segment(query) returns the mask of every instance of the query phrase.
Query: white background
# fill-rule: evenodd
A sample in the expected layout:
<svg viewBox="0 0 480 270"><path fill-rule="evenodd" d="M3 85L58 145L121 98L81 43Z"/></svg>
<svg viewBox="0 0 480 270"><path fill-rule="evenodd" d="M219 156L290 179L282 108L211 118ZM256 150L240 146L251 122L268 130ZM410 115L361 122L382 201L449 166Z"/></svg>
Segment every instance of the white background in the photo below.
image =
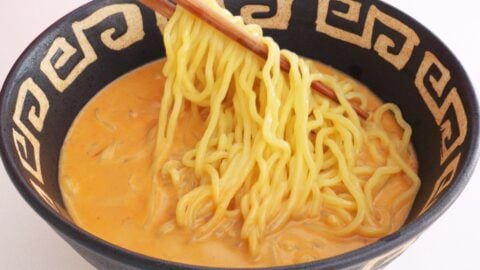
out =
<svg viewBox="0 0 480 270"><path fill-rule="evenodd" d="M78 255L26 204L10 182L3 168L3 164L0 164L0 269L49 269L89 270L93 268ZM422 269L480 269L480 211L480 169L477 169L465 191L455 204L409 249L399 258L386 268L389 270ZM480 13L480 2L471 0L444 1L432 0L386 0L391 4L411 15L429 28L453 50L465 67L480 95ZM83 0L41 1L37 0L0 0L0 85L3 83L11 66L27 45L40 33L59 18L75 8L87 2Z"/></svg>

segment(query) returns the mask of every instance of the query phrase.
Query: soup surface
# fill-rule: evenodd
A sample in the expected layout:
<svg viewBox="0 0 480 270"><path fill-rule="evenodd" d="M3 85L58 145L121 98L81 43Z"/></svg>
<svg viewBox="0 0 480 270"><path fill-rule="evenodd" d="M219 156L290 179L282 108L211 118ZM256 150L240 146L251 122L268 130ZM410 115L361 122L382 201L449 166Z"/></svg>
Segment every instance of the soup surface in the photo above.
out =
<svg viewBox="0 0 480 270"><path fill-rule="evenodd" d="M91 100L78 116L68 134L63 147L60 165L60 186L69 213L80 227L107 241L130 250L157 258L191 264L226 267L249 267L286 265L330 257L356 249L379 239L354 235L347 237L333 237L315 230L320 221L313 219L301 221L291 221L285 228L267 237L261 249L261 256L252 259L245 241L240 238L241 220L223 226L207 239L197 239L193 231L175 226L175 209L177 198L174 187L165 183L161 192L164 225L154 231L146 226L147 207L151 189L151 170L160 103L165 81L162 71L164 60L159 60L131 72L112 83ZM201 119L184 115L180 119L175 143L170 155L178 155L195 144L204 130ZM374 203L377 212L388 211L395 197L408 189L410 181L404 174L397 174L379 191ZM374 110L383 103L364 86L341 73L328 67L318 64L318 68L324 73L333 74L352 83L356 90L368 95L368 111ZM392 217L391 232L399 230L408 215L410 202L406 202L404 207ZM401 137L402 131L390 115L383 119L384 128ZM417 163L412 150L404 157L416 171Z"/></svg>

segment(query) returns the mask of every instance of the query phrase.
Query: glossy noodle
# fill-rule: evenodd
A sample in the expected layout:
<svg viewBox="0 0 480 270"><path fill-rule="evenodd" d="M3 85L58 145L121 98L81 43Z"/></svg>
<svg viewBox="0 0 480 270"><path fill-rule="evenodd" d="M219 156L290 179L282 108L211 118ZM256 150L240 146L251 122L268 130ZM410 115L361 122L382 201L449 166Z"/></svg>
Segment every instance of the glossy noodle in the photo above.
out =
<svg viewBox="0 0 480 270"><path fill-rule="evenodd" d="M193 232L195 240L207 239L222 226L241 220L240 238L248 244L248 250L253 257L259 256L264 239L284 228L288 222L315 219L319 223L311 229L333 237L358 235L368 237L381 237L391 233L393 216L403 207L410 207L421 183L416 171L405 157L414 153L410 143L412 131L395 104L385 104L377 108L366 121L360 120L349 102L356 102L366 109L368 98L362 93L354 90L352 84L318 71L311 62L280 48L270 37L261 37L269 49L268 60L261 59L178 6L164 32L167 60L163 70L166 80L160 108L151 175L152 184L145 224L148 230L167 232L173 227L187 228ZM203 121L203 129L195 144L172 156L172 151L182 115ZM399 174L406 175L409 181L407 190L395 198L387 210L380 211L374 207L375 198L388 181ZM177 199L174 220L163 221L161 189L173 184ZM319 80L334 90L339 100L338 104L311 90L310 86L313 80ZM262 29L256 25L245 25L240 17L233 17L211 0L207 0L210 6L229 17L254 35L262 36ZM386 117L393 117L402 131L400 137L389 131L384 122ZM283 73L280 68L280 54L287 58L291 66L290 73Z"/></svg>

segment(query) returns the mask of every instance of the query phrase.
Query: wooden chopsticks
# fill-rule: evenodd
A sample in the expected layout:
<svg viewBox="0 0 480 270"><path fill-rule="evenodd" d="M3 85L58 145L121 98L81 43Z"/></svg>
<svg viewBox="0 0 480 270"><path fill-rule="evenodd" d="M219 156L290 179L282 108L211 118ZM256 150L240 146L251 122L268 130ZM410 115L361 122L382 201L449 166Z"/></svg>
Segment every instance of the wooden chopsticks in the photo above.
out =
<svg viewBox="0 0 480 270"><path fill-rule="evenodd" d="M141 3L157 12L167 18L171 17L175 11L175 5L167 0L139 0Z"/></svg>
<svg viewBox="0 0 480 270"><path fill-rule="evenodd" d="M267 45L263 43L260 37L253 36L217 12L211 9L200 0L175 0L176 3L197 16L210 25L253 52L259 56L265 59L268 57L268 49ZM168 18L172 16L175 10L175 4L167 0L140 0L142 3ZM334 91L320 81L314 81L310 87L335 102L339 102L337 97ZM366 119L370 115L355 104L351 104L353 108L361 118ZM290 65L287 59L282 55L281 58L281 69L285 72L289 72L290 68Z"/></svg>

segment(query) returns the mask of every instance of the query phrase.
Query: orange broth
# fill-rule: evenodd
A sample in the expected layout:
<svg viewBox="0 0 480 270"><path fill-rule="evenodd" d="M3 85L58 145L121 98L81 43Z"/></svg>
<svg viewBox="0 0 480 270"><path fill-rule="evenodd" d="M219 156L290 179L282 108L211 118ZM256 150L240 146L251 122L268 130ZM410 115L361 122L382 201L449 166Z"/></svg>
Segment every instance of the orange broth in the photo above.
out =
<svg viewBox="0 0 480 270"><path fill-rule="evenodd" d="M320 222L315 220L291 221L280 231L265 238L259 258L252 258L248 250L247 243L240 239L241 220L205 239L196 240L192 231L174 226L162 226L169 232L147 229L145 224L151 187L150 168L152 161L160 103L165 80L162 71L164 60L159 60L133 71L113 82L92 99L78 116L71 128L63 146L60 164L60 186L68 211L78 226L107 241L127 249L156 258L197 265L224 267L251 267L285 265L326 258L357 249L378 240L355 235L341 238L329 236L313 229ZM179 122L173 155L194 146L203 131L202 121L183 114ZM410 181L405 175L400 174L392 179L379 191L374 203L377 211L388 209L395 197L408 189ZM332 68L318 64L321 71L351 82L355 88L368 96L368 111L372 111L383 103L364 86ZM159 195L163 202L164 222L174 219L177 199L173 186L165 185ZM405 205L393 218L392 232L401 227L410 211ZM392 117L385 117L384 126L391 133L401 136L401 130ZM416 169L416 157L412 153L407 158L410 164Z"/></svg>

